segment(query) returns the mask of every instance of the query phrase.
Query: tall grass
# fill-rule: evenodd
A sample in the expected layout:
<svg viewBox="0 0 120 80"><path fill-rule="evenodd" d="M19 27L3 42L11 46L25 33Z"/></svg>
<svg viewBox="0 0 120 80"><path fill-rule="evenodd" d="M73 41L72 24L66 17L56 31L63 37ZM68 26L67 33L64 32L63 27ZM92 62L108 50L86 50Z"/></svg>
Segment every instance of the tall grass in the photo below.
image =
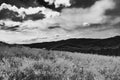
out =
<svg viewBox="0 0 120 80"><path fill-rule="evenodd" d="M120 80L120 57L113 57L107 56L93 55L81 53L74 53L58 51L50 51L39 49L35 49L24 47L0 47L0 80Z"/></svg>

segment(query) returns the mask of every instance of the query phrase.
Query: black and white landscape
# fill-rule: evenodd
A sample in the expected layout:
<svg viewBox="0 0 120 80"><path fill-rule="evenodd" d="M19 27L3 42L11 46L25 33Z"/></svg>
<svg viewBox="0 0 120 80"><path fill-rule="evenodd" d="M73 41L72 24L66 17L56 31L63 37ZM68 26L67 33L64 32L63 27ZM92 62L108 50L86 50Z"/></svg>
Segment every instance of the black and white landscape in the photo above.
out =
<svg viewBox="0 0 120 80"><path fill-rule="evenodd" d="M0 80L120 80L120 0L0 0Z"/></svg>

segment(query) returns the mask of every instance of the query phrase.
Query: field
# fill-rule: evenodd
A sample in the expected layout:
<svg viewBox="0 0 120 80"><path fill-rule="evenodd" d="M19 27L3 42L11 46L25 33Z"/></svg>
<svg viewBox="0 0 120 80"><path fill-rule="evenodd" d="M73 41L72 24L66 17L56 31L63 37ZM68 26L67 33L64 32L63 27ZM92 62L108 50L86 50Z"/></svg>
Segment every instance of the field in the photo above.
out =
<svg viewBox="0 0 120 80"><path fill-rule="evenodd" d="M28 47L17 46L13 47L9 46L0 47L0 80L120 80L120 57L107 56L95 55L80 53L76 53L57 51L49 51L44 49L26 48Z"/></svg>

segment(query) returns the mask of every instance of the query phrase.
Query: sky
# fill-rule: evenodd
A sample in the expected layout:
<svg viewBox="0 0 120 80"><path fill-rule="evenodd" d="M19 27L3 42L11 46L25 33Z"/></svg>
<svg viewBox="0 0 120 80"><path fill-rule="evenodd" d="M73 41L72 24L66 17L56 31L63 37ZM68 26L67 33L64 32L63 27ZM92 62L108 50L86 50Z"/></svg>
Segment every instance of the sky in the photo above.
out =
<svg viewBox="0 0 120 80"><path fill-rule="evenodd" d="M120 34L120 26L119 28L120 22L120 0L0 0L0 41L6 42L10 44L27 44L36 43L49 42L63 40L74 38L87 38L102 39L109 38L115 36L119 36Z"/></svg>

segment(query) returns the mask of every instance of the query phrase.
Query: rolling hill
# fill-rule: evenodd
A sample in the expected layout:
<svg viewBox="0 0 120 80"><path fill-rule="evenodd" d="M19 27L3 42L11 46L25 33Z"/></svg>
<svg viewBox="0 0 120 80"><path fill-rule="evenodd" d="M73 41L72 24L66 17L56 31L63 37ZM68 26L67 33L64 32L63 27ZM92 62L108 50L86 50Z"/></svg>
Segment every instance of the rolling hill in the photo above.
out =
<svg viewBox="0 0 120 80"><path fill-rule="evenodd" d="M72 39L60 41L55 42L51 42L47 43L49 42L44 43L40 43L32 44L22 45L25 46L33 48L44 48L48 50L55 50L62 51L75 52L90 53L94 54L109 55L119 56L120 54L119 55L120 51L120 36L115 36L115 37L104 39Z"/></svg>

